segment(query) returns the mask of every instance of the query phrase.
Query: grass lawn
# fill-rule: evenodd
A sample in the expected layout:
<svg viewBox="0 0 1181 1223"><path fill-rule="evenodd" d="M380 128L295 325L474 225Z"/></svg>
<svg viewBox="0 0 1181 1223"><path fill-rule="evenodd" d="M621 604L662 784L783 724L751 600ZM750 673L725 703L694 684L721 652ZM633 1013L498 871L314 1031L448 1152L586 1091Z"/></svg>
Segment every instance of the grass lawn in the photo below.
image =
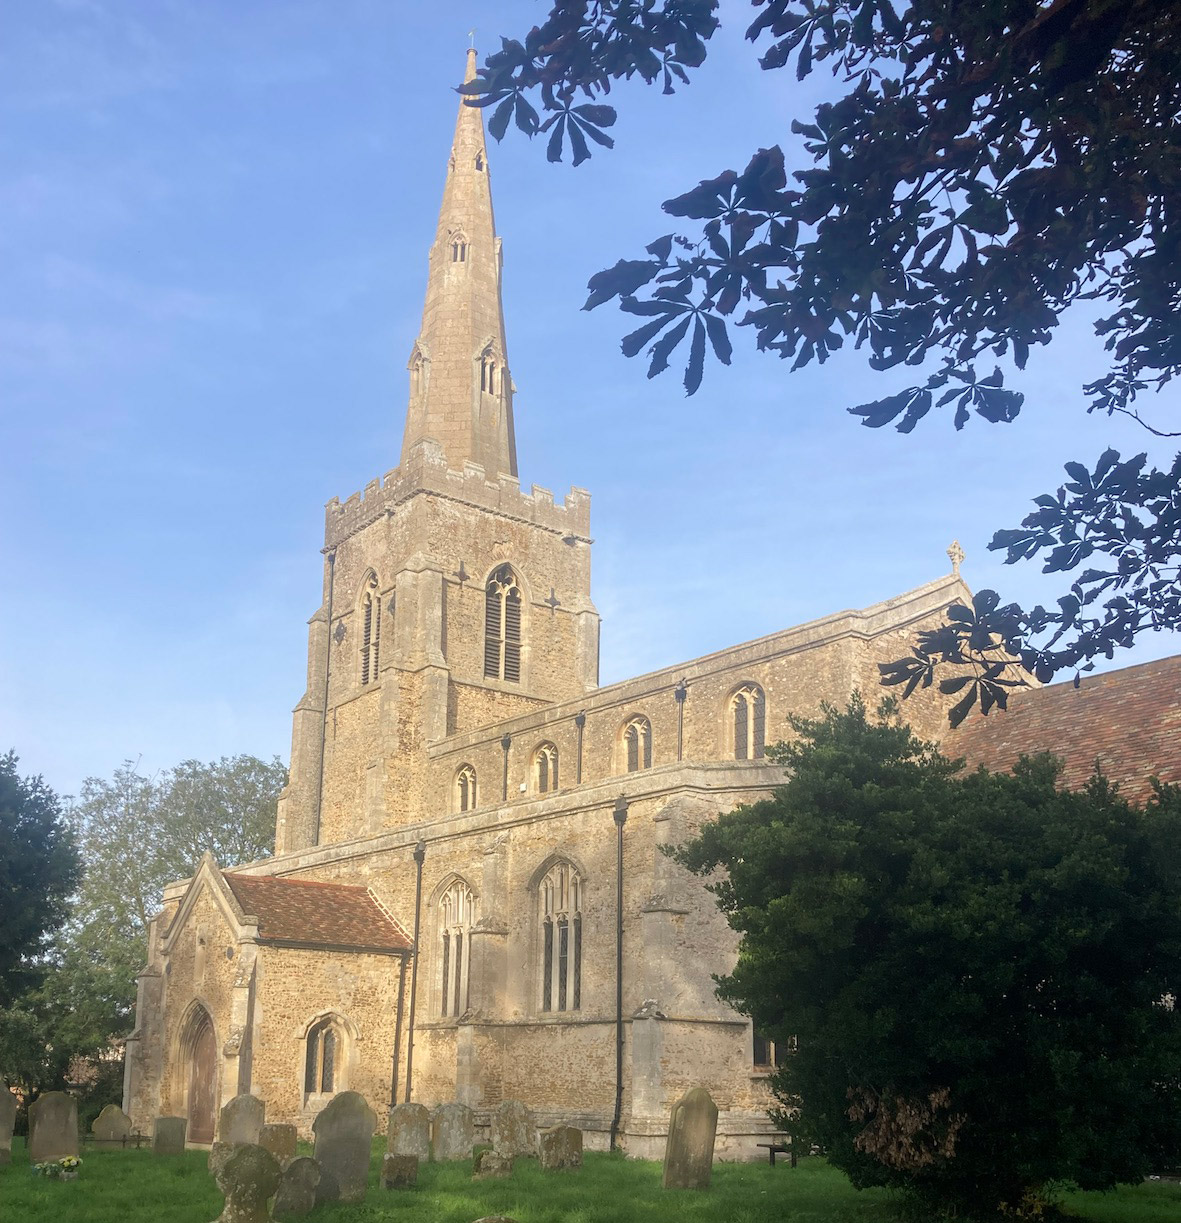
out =
<svg viewBox="0 0 1181 1223"><path fill-rule="evenodd" d="M534 1160L520 1160L510 1179L472 1182L470 1162L423 1166L416 1190L387 1192L378 1187L381 1144L375 1142L369 1197L358 1206L324 1205L308 1216L310 1223L366 1223L377 1220L411 1223L470 1223L483 1215L504 1214L524 1223L677 1223L696 1220L732 1223L897 1223L891 1196L883 1191L856 1192L842 1175L818 1159L805 1159L795 1171L782 1161L776 1166L723 1164L715 1167L713 1187L707 1192L661 1190L659 1164L589 1153L582 1171L543 1175ZM207 1171L205 1151L191 1151L176 1157L156 1157L148 1151L84 1150L81 1177L73 1182L48 1181L31 1176L23 1142L15 1141L12 1164L0 1169L0 1222L9 1223L210 1223L219 1215L223 1200ZM1073 1194L1064 1201L1069 1215L1099 1223L1177 1223L1181 1218L1181 1184L1151 1183L1106 1194Z"/></svg>

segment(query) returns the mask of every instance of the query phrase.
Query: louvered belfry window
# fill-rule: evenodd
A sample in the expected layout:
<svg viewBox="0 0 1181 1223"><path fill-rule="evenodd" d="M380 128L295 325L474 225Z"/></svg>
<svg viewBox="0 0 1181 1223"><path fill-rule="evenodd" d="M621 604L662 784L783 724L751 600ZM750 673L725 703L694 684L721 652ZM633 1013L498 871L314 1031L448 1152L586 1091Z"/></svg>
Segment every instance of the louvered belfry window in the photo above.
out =
<svg viewBox="0 0 1181 1223"><path fill-rule="evenodd" d="M566 862L557 862L542 879L539 890L539 904L541 924L541 1011L546 1012L562 1012L579 1010L581 1003L582 930L581 909L582 889L581 878L573 866Z"/></svg>
<svg viewBox="0 0 1181 1223"><path fill-rule="evenodd" d="M765 695L761 687L755 684L748 684L739 689L731 699L734 725L734 757L739 760L762 759L765 753Z"/></svg>
<svg viewBox="0 0 1181 1223"><path fill-rule="evenodd" d="M630 773L651 767L652 755L652 740L651 725L647 717L640 715L629 720L624 729L624 745L626 753L626 771Z"/></svg>
<svg viewBox="0 0 1181 1223"><path fill-rule="evenodd" d="M520 683L521 633L521 593L512 566L503 565L492 575L486 588L484 676L512 683Z"/></svg>
<svg viewBox="0 0 1181 1223"><path fill-rule="evenodd" d="M378 675L379 663L381 619L380 599L377 576L371 573L365 585L361 603L361 682L364 686L376 680Z"/></svg>
<svg viewBox="0 0 1181 1223"><path fill-rule="evenodd" d="M468 991L470 972L470 931L476 920L476 900L469 886L462 879L456 879L448 887L439 900L440 996L439 1014L459 1016L469 1007Z"/></svg>

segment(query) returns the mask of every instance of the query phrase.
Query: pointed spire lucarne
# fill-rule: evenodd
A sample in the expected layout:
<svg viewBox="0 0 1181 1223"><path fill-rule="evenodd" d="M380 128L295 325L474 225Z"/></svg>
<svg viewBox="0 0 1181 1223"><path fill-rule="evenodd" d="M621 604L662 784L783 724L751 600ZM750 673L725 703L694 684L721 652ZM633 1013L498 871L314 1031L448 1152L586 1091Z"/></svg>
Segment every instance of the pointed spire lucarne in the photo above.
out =
<svg viewBox="0 0 1181 1223"><path fill-rule="evenodd" d="M460 468L466 459L481 463L491 479L501 473L518 474L512 413L512 381L508 370L500 287L501 246L495 231L481 108L466 106L461 99L435 240L430 251L428 283L421 330L410 359L410 395L402 451L403 462L414 444L430 437L441 444L451 469ZM476 77L476 50L468 50L465 83Z"/></svg>

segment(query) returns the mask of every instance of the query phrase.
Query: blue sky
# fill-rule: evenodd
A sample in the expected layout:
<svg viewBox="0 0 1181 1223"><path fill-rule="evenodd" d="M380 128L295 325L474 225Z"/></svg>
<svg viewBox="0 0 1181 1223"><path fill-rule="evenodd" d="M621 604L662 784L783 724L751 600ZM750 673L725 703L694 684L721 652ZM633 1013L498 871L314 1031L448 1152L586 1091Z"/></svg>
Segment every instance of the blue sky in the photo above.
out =
<svg viewBox="0 0 1181 1223"><path fill-rule="evenodd" d="M542 17L540 1L395 3L384 0L5 0L0 24L0 502L5 582L0 607L0 743L65 794L130 757L148 771L237 751L288 758L291 708L303 692L307 618L319 603L323 502L359 489L397 462L406 396L406 361L415 336L469 28L483 51ZM750 9L734 1L693 85L670 99L638 86L618 90L617 147L577 169L546 164L542 145L511 136L489 156L505 260L505 299L522 483L593 492L594 594L603 619L602 680L607 683L838 610L887 598L947 572L946 546L960 538L968 583L1034 602L1061 592L1032 567L1005 568L985 547L995 528L1016 525L1034 495L1058 486L1064 459L1090 460L1106 446L1172 457L1136 426L1084 415L1078 386L1104 368L1085 317L1071 318L1023 379L1027 409L1013 426L928 420L910 437L863 429L843 409L901 387L852 356L789 376L786 365L741 345L732 370L709 369L703 390L687 400L675 376L646 382L643 365L618 352L626 321L610 307L581 313L587 277L670 229L659 202L778 141L796 157L789 120L806 114L828 82L758 72L742 34ZM1155 635L1112 666L1176 653L1176 635Z"/></svg>

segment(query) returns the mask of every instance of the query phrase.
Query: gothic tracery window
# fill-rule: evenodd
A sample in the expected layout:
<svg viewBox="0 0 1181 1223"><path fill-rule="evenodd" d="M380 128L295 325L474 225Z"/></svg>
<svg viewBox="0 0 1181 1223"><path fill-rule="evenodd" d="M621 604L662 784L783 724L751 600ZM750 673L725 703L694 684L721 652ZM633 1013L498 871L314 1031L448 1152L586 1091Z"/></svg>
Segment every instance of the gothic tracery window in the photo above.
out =
<svg viewBox="0 0 1181 1223"><path fill-rule="evenodd" d="M544 743L537 748L534 754L534 774L537 793L545 793L559 789L558 770L559 761L557 747L552 743Z"/></svg>
<svg viewBox="0 0 1181 1223"><path fill-rule="evenodd" d="M465 263L468 249L468 244L465 236L461 233L456 233L451 235L451 258L454 263Z"/></svg>
<svg viewBox="0 0 1181 1223"><path fill-rule="evenodd" d="M540 945L541 1010L545 1012L561 1012L579 1010L581 1003L582 952L582 881L574 867L566 862L557 862L546 874L539 885Z"/></svg>
<svg viewBox="0 0 1181 1223"><path fill-rule="evenodd" d="M455 806L457 811L462 812L473 810L477 805L477 782L476 773L472 765L464 764L457 772L455 782Z"/></svg>
<svg viewBox="0 0 1181 1223"><path fill-rule="evenodd" d="M652 759L652 737L651 724L648 718L642 715L637 715L629 720L625 725L623 733L623 744L625 755L626 771L630 773L651 767Z"/></svg>
<svg viewBox="0 0 1181 1223"><path fill-rule="evenodd" d="M521 671L521 630L522 598L517 578L511 566L503 565L492 574L486 586L484 677L519 684Z"/></svg>
<svg viewBox="0 0 1181 1223"><path fill-rule="evenodd" d="M739 688L733 695L730 702L733 727L733 744L734 758L738 760L763 759L765 746L765 696L761 686L752 683Z"/></svg>
<svg viewBox="0 0 1181 1223"><path fill-rule="evenodd" d="M440 1002L439 1013L443 1016L460 1016L468 1007L468 988L470 972L470 933L476 919L476 899L470 887L461 879L454 879L440 898L438 910L440 970Z"/></svg>
<svg viewBox="0 0 1181 1223"><path fill-rule="evenodd" d="M380 599L377 575L370 573L362 594L360 611L361 617L360 667L362 686L377 680L378 675L381 621Z"/></svg>
<svg viewBox="0 0 1181 1223"><path fill-rule="evenodd" d="M330 1094L336 1090L339 1076L339 1058L341 1041L337 1027L330 1015L318 1021L309 1030L306 1038L304 1092L308 1095L319 1093Z"/></svg>

